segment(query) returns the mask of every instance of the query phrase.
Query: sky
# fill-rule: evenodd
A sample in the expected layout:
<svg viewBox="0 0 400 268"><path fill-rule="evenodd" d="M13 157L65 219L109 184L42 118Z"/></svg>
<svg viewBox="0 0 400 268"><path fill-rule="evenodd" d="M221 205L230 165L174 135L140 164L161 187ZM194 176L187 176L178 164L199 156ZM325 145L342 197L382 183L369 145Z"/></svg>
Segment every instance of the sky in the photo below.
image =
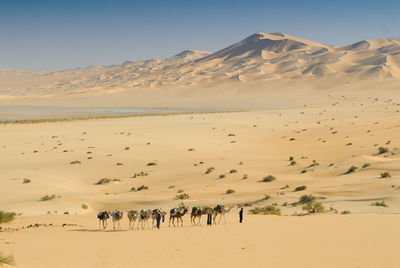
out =
<svg viewBox="0 0 400 268"><path fill-rule="evenodd" d="M171 0L106 0L51 0L0 0L0 68L11 68L41 70L57 70L94 65L105 65L118 64L128 60L133 61L145 59L170 57L186 49L194 49L214 52L241 40L256 32L281 32L323 43L341 46L364 40L386 37L400 37L400 0L319 0L263 0L230 1L222 0L177 1Z"/></svg>

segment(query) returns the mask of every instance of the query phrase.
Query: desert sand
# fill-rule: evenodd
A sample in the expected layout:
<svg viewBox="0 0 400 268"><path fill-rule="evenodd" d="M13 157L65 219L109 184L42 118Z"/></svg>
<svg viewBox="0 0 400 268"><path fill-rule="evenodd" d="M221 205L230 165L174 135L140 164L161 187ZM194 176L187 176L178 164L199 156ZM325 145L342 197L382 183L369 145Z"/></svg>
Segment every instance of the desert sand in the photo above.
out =
<svg viewBox="0 0 400 268"><path fill-rule="evenodd" d="M239 112L122 118L50 123L0 125L1 186L0 203L2 209L22 213L14 222L2 225L0 250L6 253L12 253L19 267L124 267L130 265L141 267L150 265L167 267L204 266L307 267L395 267L399 265L395 246L400 237L398 228L400 207L399 155L399 97L387 91L368 96L361 92L352 93L324 91L319 93L308 103L300 98L289 107ZM121 231L110 231L111 220L107 231L99 231L96 215L99 210L161 209L168 210L178 205L182 200L189 207L196 205L213 206L219 203L234 207L227 216L227 223L206 228L204 216L202 228L191 226L189 215L184 215L184 227L169 228L167 222L159 229L128 231L128 219L123 217ZM300 206L291 206L304 194L313 194L324 205L326 213L304 216L293 216L303 212ZM281 216L246 215L252 207L274 204L281 209ZM243 225L238 224L238 205L247 203ZM191 196L186 200L175 199L179 189ZM267 183L259 181L267 175L274 175L277 180ZM117 179L105 185L94 185L102 178ZM55 194L56 198L49 201L40 201L42 196ZM390 151L378 155L378 147L387 147ZM385 201L387 207L372 206L371 203ZM344 174L353 165L359 168L351 174ZM391 178L380 178L381 172L390 172ZM142 185L148 186L148 190L130 191ZM307 190L296 192L295 187L306 185ZM290 156L298 163L293 167L288 160ZM149 175L132 177L141 171ZM209 167L215 168L210 174L204 174ZM24 184L23 178L29 178L32 182ZM227 189L235 190L234 194L226 194ZM25 228L36 223L42 226ZM341 215L344 210L352 214Z"/></svg>
<svg viewBox="0 0 400 268"><path fill-rule="evenodd" d="M12 254L18 267L340 267L400 267L397 247L400 236L400 148L399 39L383 39L361 42L340 48L322 44L283 34L257 33L229 47L216 52L185 51L171 58L63 71L46 71L0 70L0 105L30 105L136 107L209 108L227 111L222 112L51 122L0 124L0 210L17 212L16 220L0 225L0 251L5 255ZM168 227L168 217L160 229L128 230L127 210L153 209L160 208L166 212L182 203L189 207L224 205L233 208L219 225L206 226L204 215L201 226L191 226L189 215L184 215L184 227ZM97 211L115 209L125 211L120 230L114 232L110 219L106 230L98 230ZM324 207L324 212L306 215L297 201L305 194L315 196ZM250 209L272 205L281 210L281 215L249 215ZM238 211L242 205L245 211L243 224L238 224ZM273 182L261 182L268 174L276 177ZM189 199L177 200L176 195L187 192ZM109 183L97 185L102 178L110 179ZM54 196L51 200L41 201L45 195ZM143 185L149 189L131 191ZM294 191L298 186L306 186L304 190Z"/></svg>

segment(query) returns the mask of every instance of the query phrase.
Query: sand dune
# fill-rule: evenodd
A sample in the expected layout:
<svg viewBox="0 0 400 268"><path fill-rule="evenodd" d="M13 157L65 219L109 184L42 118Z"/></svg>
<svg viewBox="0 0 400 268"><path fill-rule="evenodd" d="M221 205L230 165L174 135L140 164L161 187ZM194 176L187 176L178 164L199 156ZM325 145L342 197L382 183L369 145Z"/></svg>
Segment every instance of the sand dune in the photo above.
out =
<svg viewBox="0 0 400 268"><path fill-rule="evenodd" d="M186 50L170 58L162 59L145 60L137 62L127 62L110 66L94 66L61 71L46 71L42 72L5 69L0 70L0 97L11 96L17 97L66 95L88 93L111 94L138 89L184 87L190 90L199 86L215 87L216 85L244 83L258 81L261 86L267 84L270 80L289 79L296 81L306 76L310 79L323 80L328 85L338 81L356 82L361 79L381 80L388 78L398 79L400 75L400 40L391 38L363 41L343 47L337 47L326 45L281 33L268 34L259 32L241 41L214 53L191 50Z"/></svg>

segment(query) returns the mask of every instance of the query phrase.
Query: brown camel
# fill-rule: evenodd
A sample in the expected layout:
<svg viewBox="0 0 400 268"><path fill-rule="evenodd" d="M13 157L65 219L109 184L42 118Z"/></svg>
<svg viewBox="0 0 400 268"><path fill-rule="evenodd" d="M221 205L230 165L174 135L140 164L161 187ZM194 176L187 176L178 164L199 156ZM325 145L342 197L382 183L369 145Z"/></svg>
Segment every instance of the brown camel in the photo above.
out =
<svg viewBox="0 0 400 268"><path fill-rule="evenodd" d="M191 221L192 225L196 226L197 225L201 225L201 216L207 214L207 208L197 206L192 208L191 217ZM198 218L198 222L196 224L196 218Z"/></svg>
<svg viewBox="0 0 400 268"><path fill-rule="evenodd" d="M128 228L129 230L134 229L134 225L137 220L139 217L139 212L135 210L130 210L132 211L128 211L127 214L129 222L129 226Z"/></svg>
<svg viewBox="0 0 400 268"><path fill-rule="evenodd" d="M145 226L145 222L147 222L148 228L149 229L150 229L149 224L149 220L151 216L152 212L152 210L148 209L150 210L141 210L140 213L138 225L138 228L136 229L139 229L139 224L144 230Z"/></svg>
<svg viewBox="0 0 400 268"><path fill-rule="evenodd" d="M99 220L99 229L106 229L107 225L107 221L110 216L110 213L106 211L100 211L97 216L97 217Z"/></svg>
<svg viewBox="0 0 400 268"><path fill-rule="evenodd" d="M180 220L182 228L183 226L183 221L182 217L187 213L188 209L186 208L175 208L170 210L169 226L170 228L171 220L172 218L172 223L174 227L176 227L174 223L175 217L177 220L177 224L178 226Z"/></svg>
<svg viewBox="0 0 400 268"><path fill-rule="evenodd" d="M120 221L121 220L123 216L123 212L116 210L111 213L113 224L113 229L116 229L115 226L116 222L117 224L117 229L122 229L121 228Z"/></svg>
<svg viewBox="0 0 400 268"><path fill-rule="evenodd" d="M224 219L224 221L226 225L226 221L225 214L229 212L232 208L231 205L227 210L224 205L217 205L214 209L214 224L216 224L216 219L219 214L220 217L218 223L219 224L221 220L222 216Z"/></svg>
<svg viewBox="0 0 400 268"><path fill-rule="evenodd" d="M161 216L162 221L164 224L165 218L165 214L166 216L167 212L163 211L160 209L157 209L153 210L151 215L152 221L152 226L153 228L156 227L155 223L157 219L157 215L160 214Z"/></svg>

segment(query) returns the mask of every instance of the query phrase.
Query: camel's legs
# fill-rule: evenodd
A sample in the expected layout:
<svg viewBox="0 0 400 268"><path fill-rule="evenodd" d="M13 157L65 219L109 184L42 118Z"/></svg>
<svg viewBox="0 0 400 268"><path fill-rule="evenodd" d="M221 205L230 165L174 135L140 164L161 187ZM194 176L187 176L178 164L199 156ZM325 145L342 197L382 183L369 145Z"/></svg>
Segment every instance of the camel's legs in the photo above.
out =
<svg viewBox="0 0 400 268"><path fill-rule="evenodd" d="M225 224L226 224L225 212L223 215Z"/></svg>
<svg viewBox="0 0 400 268"><path fill-rule="evenodd" d="M198 225L202 226L201 225L201 215L199 216Z"/></svg>
<svg viewBox="0 0 400 268"><path fill-rule="evenodd" d="M103 229L106 229L107 225L107 220L103 220Z"/></svg>
<svg viewBox="0 0 400 268"><path fill-rule="evenodd" d="M181 221L181 225L183 228L183 219L181 217L179 218Z"/></svg>

